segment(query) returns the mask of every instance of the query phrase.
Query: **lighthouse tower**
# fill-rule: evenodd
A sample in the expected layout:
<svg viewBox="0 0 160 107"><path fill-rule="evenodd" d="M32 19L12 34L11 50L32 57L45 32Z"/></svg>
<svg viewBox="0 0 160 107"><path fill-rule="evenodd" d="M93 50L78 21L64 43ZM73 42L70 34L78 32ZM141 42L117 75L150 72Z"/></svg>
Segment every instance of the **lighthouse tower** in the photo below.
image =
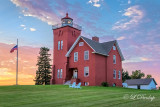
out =
<svg viewBox="0 0 160 107"><path fill-rule="evenodd" d="M62 84L66 82L68 78L67 77L68 68L68 60L66 56L65 56L68 51L78 37L81 33L81 27L73 23L73 19L68 16L68 14L67 12L65 17L61 19L61 23L56 25L54 25L52 26L53 32L53 68L52 73L51 84Z"/></svg>

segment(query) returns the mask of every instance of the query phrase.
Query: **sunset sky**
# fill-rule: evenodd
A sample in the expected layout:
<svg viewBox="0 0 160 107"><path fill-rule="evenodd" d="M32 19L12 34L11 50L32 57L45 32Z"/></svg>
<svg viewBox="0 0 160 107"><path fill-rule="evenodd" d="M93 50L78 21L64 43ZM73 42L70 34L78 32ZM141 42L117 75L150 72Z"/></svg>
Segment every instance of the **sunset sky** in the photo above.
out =
<svg viewBox="0 0 160 107"><path fill-rule="evenodd" d="M0 85L15 85L16 59L16 52L10 53L11 48L16 44L16 39L19 38L19 85L30 85L34 84L33 80L35 76L35 73L37 68L36 64L39 51L39 48L44 46L50 48L50 53L54 52L53 51L53 36L51 24L52 25L60 23L62 17L64 17L67 11L70 17L72 17L75 23L82 26L82 35L90 38L93 36L98 36L101 42L113 40L117 39L121 49L126 61L123 61L123 68L131 73L134 70L140 70L146 74L151 74L160 87L160 0L0 0Z"/></svg>

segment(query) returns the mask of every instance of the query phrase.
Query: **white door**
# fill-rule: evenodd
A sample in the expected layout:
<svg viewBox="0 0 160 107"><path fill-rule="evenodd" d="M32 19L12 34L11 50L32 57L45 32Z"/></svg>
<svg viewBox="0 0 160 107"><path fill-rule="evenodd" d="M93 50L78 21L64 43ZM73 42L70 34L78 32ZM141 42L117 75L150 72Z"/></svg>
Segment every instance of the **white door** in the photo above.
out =
<svg viewBox="0 0 160 107"><path fill-rule="evenodd" d="M73 78L77 78L77 70L73 70Z"/></svg>

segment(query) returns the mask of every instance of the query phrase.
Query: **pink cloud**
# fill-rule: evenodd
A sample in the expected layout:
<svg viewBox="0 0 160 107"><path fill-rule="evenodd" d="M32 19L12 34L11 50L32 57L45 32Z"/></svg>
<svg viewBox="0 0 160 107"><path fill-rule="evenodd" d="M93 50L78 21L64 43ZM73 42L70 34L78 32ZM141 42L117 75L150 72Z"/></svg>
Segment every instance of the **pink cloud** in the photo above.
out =
<svg viewBox="0 0 160 107"><path fill-rule="evenodd" d="M18 7L20 7L21 11L22 12L24 16L30 16L35 17L43 21L48 23L50 25L56 24L59 20L59 19L55 13L53 11L48 4L48 2L44 0L41 1L37 0L32 1L26 0L12 0L10 1Z"/></svg>
<svg viewBox="0 0 160 107"><path fill-rule="evenodd" d="M23 85L27 84L30 85L34 84L34 80L37 68L36 64L37 62L37 56L39 56L39 52L40 48L35 48L27 46L21 46L23 47L19 47L19 84ZM9 45L9 44L0 43L0 59L1 57L0 64L0 72L1 70L0 77L0 85L11 85L15 84L16 66L16 52L10 53L10 49L15 45L13 44ZM52 53L52 50L49 52ZM52 55L51 58L52 60Z"/></svg>
<svg viewBox="0 0 160 107"><path fill-rule="evenodd" d="M160 75L160 69L159 71L160 67L159 65L160 61L153 61L155 62L151 61L146 61L148 62L135 62L123 63L123 68L128 71L129 71L130 74L133 72L131 71L140 70L146 74L144 75L151 74L154 79L155 77L155 79L159 87L160 85L160 77L159 79Z"/></svg>

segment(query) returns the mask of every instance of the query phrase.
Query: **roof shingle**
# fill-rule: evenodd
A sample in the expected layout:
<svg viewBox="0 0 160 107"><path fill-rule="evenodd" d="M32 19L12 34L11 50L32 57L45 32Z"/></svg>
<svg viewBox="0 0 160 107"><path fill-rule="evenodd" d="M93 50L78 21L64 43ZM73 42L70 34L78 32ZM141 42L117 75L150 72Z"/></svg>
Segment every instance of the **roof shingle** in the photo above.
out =
<svg viewBox="0 0 160 107"><path fill-rule="evenodd" d="M81 36L83 40L85 40L88 44L89 45L91 46L96 53L102 54L106 56L108 56L109 53L113 45L115 44L116 40L102 43L97 42L82 36Z"/></svg>
<svg viewBox="0 0 160 107"><path fill-rule="evenodd" d="M110 51L115 43L115 45L116 45L122 61L124 60L124 58L118 44L116 40L107 42L100 43L96 41L90 39L83 36L79 36L72 46L67 53L66 56L69 57L69 55L76 45L80 39L81 38L92 48L94 52L92 53L102 54L100 55L108 56Z"/></svg>
<svg viewBox="0 0 160 107"><path fill-rule="evenodd" d="M129 85L146 85L151 84L149 83L153 80L155 82L156 86L157 84L154 79L155 78L147 78L145 79L135 79L127 80L123 83L127 83Z"/></svg>

